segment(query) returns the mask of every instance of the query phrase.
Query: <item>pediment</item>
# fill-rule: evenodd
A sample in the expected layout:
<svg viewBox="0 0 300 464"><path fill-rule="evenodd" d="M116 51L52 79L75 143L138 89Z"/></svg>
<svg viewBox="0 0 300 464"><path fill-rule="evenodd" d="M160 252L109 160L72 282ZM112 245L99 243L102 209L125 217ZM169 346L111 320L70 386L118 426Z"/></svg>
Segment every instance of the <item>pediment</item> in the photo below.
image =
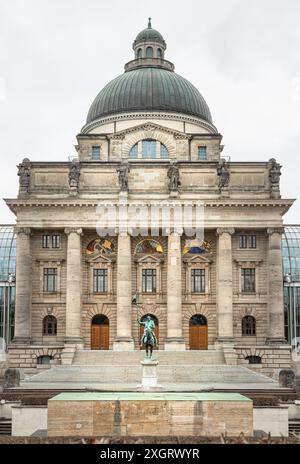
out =
<svg viewBox="0 0 300 464"><path fill-rule="evenodd" d="M164 261L162 256L157 256L152 254L148 254L140 257L136 257L134 261L140 264L148 263L159 264Z"/></svg>
<svg viewBox="0 0 300 464"><path fill-rule="evenodd" d="M165 133L169 135L173 135L175 139L190 139L191 137L185 133L183 132L177 131L170 128L165 127L158 124L149 122L150 123L145 123L120 131L108 136L109 139L124 139L126 135L142 131L149 132L160 131Z"/></svg>
<svg viewBox="0 0 300 464"><path fill-rule="evenodd" d="M185 260L183 261L193 264L211 264L213 261L211 257L210 256L200 255L192 255L186 254L183 259Z"/></svg>
<svg viewBox="0 0 300 464"><path fill-rule="evenodd" d="M86 259L87 262L91 264L97 264L99 263L110 264L114 262L116 258L114 257L110 257L102 255L97 255L99 256L94 256Z"/></svg>

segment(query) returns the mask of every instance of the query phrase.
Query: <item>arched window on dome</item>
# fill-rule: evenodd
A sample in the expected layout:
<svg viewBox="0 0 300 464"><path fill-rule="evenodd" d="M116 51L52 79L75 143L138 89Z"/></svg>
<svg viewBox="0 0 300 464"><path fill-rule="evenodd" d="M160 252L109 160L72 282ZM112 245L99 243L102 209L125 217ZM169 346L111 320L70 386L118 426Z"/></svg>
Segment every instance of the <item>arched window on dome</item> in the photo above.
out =
<svg viewBox="0 0 300 464"><path fill-rule="evenodd" d="M131 149L129 153L129 159L138 159L139 157L143 159L168 159L170 158L168 150L166 146L160 142L156 140L152 139L144 139L134 145Z"/></svg>
<svg viewBox="0 0 300 464"><path fill-rule="evenodd" d="M142 50L140 47L137 51L137 59L138 59L142 58Z"/></svg>
<svg viewBox="0 0 300 464"><path fill-rule="evenodd" d="M157 58L161 59L162 57L162 51L159 47L157 50Z"/></svg>
<svg viewBox="0 0 300 464"><path fill-rule="evenodd" d="M153 48L151 47L147 47L146 50L146 57L149 58L153 58Z"/></svg>

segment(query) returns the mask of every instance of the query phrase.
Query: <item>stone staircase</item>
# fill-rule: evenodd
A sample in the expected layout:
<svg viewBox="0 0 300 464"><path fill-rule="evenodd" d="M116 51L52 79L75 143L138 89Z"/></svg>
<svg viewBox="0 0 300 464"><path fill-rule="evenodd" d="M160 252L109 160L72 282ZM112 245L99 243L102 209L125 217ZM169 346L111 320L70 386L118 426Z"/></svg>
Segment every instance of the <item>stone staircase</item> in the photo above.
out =
<svg viewBox="0 0 300 464"><path fill-rule="evenodd" d="M140 366L140 361L144 360L144 351L117 352L113 351L100 351L78 350L75 354L72 365L77 366ZM156 351L153 353L153 357L158 360L160 366L196 365L220 365L225 364L223 350L215 350L197 351L184 351L180 352L162 351Z"/></svg>

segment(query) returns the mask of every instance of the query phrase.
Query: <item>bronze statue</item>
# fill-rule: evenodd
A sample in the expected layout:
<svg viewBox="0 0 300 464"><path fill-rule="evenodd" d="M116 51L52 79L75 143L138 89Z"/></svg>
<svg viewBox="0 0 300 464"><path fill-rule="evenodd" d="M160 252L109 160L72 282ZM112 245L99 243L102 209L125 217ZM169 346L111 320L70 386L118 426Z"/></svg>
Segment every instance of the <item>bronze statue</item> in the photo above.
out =
<svg viewBox="0 0 300 464"><path fill-rule="evenodd" d="M278 185L280 181L281 171L281 167L279 163L278 164L274 158L271 158L269 162L270 167L269 170L269 175L270 183L273 185Z"/></svg>
<svg viewBox="0 0 300 464"><path fill-rule="evenodd" d="M227 162L224 159L219 165L217 169L217 174L219 177L219 183L218 185L220 190L224 188L228 187L230 179L230 173Z"/></svg>
<svg viewBox="0 0 300 464"><path fill-rule="evenodd" d="M18 166L18 168L19 184L22 190L28 192L28 191L30 184L30 172L31 164L29 159L28 158L24 158L22 162Z"/></svg>
<svg viewBox="0 0 300 464"><path fill-rule="evenodd" d="M180 179L180 174L179 170L177 166L174 162L172 162L169 167L167 175L168 175L169 181L169 190L172 191L178 191L178 189L181 184Z"/></svg>
<svg viewBox="0 0 300 464"><path fill-rule="evenodd" d="M130 171L130 167L129 167L128 163L123 163L117 168L119 183L119 185L121 189L121 191L127 191L128 189L128 175Z"/></svg>
<svg viewBox="0 0 300 464"><path fill-rule="evenodd" d="M153 347L157 345L157 339L154 332L155 326L155 324L152 318L148 315L145 321L137 320L139 324L144 326L144 332L141 338L140 342L141 346L145 345L146 349L146 356L149 357L149 347L150 349L150 359L152 359Z"/></svg>
<svg viewBox="0 0 300 464"><path fill-rule="evenodd" d="M75 159L75 160L72 161L69 173L69 184L71 188L78 188L79 184L80 170L80 166L79 161Z"/></svg>

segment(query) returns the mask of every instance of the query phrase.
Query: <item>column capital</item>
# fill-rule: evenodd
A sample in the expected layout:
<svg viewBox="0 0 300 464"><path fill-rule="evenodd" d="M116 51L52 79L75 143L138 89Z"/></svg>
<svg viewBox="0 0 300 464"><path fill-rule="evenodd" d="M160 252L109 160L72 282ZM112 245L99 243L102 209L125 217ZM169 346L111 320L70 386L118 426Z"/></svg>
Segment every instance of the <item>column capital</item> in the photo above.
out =
<svg viewBox="0 0 300 464"><path fill-rule="evenodd" d="M32 230L31 228L21 227L16 226L14 229L14 231L17 235L21 234L29 236L32 234Z"/></svg>
<svg viewBox="0 0 300 464"><path fill-rule="evenodd" d="M82 228L66 228L65 227L64 232L67 235L71 235L69 234L73 233L77 234L81 236L83 235L83 231Z"/></svg>
<svg viewBox="0 0 300 464"><path fill-rule="evenodd" d="M235 233L235 229L233 228L219 228L216 230L216 234L217 236L225 234L233 235Z"/></svg>
<svg viewBox="0 0 300 464"><path fill-rule="evenodd" d="M169 233L169 236L173 234L175 234L181 236L183 235L183 228L181 227L175 227L171 229Z"/></svg>
<svg viewBox="0 0 300 464"><path fill-rule="evenodd" d="M266 232L269 236L274 234L278 234L282 235L284 232L284 228L282 227L278 227L274 228L268 228Z"/></svg>

